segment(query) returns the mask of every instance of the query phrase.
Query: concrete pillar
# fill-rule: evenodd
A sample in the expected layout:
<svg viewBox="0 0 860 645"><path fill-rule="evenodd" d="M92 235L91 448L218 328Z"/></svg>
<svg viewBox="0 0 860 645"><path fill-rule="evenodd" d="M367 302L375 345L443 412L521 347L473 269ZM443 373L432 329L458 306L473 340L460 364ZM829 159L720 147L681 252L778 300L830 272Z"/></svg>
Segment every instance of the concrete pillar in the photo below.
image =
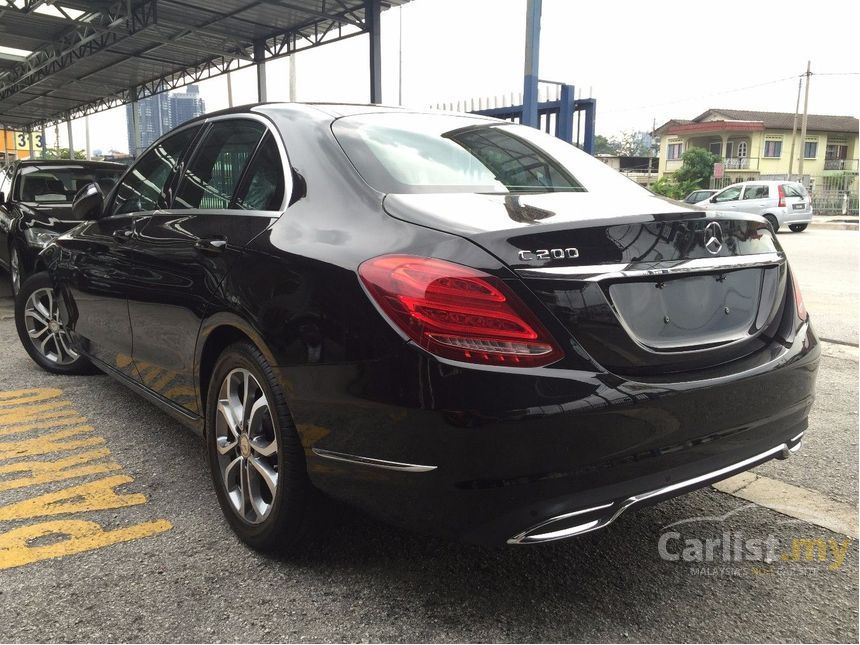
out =
<svg viewBox="0 0 860 645"><path fill-rule="evenodd" d="M254 52L253 56L256 66L258 102L262 103L267 101L267 85L265 67L265 47L263 41L258 41L254 43Z"/></svg>
<svg viewBox="0 0 860 645"><path fill-rule="evenodd" d="M381 88L381 49L380 26L381 7L380 0L367 0L365 6L365 18L369 35L369 60L370 82L370 103L382 103Z"/></svg>
<svg viewBox="0 0 860 645"><path fill-rule="evenodd" d="M27 134L29 150L29 159L35 159L33 144L33 130L28 128L26 132Z"/></svg>
<svg viewBox="0 0 860 645"><path fill-rule="evenodd" d="M132 143L129 152L133 159L137 157L140 144L140 130L137 91L136 87L131 87L132 125Z"/></svg>
<svg viewBox="0 0 860 645"><path fill-rule="evenodd" d="M74 159L74 149L73 132L71 116L69 115L67 119L67 132L68 140L69 158L70 160Z"/></svg>

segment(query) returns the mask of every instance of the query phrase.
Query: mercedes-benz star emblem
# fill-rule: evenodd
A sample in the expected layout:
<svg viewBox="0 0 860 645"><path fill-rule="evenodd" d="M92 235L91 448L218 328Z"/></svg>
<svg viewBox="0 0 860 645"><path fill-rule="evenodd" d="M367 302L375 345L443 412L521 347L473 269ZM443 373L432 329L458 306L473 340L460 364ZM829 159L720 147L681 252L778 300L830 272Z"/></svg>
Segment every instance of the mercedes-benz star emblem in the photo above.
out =
<svg viewBox="0 0 860 645"><path fill-rule="evenodd" d="M723 247L723 232L718 222L711 222L705 227L704 242L705 248L713 255L717 255Z"/></svg>

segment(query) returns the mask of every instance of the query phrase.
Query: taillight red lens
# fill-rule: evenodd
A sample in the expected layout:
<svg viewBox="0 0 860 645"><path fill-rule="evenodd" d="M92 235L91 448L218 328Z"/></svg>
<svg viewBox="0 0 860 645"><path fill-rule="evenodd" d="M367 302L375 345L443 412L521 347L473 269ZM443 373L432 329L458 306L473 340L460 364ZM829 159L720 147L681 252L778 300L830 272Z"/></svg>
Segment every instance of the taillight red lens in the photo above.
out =
<svg viewBox="0 0 860 645"><path fill-rule="evenodd" d="M794 295L794 299L796 307L796 311L798 318L802 321L806 321L808 317L808 313L805 307L803 299L797 280L793 271L791 271L792 284L792 288Z"/></svg>
<svg viewBox="0 0 860 645"><path fill-rule="evenodd" d="M778 185L778 196L779 198L778 207L786 207L785 197L785 193L783 185Z"/></svg>
<svg viewBox="0 0 860 645"><path fill-rule="evenodd" d="M359 265L359 276L374 299L388 317L418 345L437 355L464 362L521 367L544 366L561 359L562 351L526 305L499 279L468 267L437 259L403 255L386 255L369 260Z"/></svg>

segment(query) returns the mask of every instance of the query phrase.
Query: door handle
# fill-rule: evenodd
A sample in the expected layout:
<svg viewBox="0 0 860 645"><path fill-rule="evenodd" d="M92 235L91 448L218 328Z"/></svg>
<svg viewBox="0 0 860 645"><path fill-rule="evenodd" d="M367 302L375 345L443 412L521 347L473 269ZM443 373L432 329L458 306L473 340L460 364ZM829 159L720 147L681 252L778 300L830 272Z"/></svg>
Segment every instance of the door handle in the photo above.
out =
<svg viewBox="0 0 860 645"><path fill-rule="evenodd" d="M112 232L112 237L118 241L123 242L128 241L132 237L133 233L133 229L129 228L124 229L118 229Z"/></svg>
<svg viewBox="0 0 860 645"><path fill-rule="evenodd" d="M224 238L203 238L197 240L194 244L194 248L202 252L211 254L223 252L226 248L227 244L227 240Z"/></svg>

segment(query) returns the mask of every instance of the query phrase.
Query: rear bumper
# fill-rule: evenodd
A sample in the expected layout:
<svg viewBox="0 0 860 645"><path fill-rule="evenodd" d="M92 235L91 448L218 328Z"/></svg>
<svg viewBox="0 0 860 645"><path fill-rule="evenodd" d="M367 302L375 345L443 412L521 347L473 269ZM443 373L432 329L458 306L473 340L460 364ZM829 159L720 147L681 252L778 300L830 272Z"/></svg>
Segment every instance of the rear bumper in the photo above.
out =
<svg viewBox="0 0 860 645"><path fill-rule="evenodd" d="M787 210L783 213L779 215L778 219L781 225L806 224L810 223L813 218L813 211L810 209L803 211L797 211Z"/></svg>
<svg viewBox="0 0 860 645"><path fill-rule="evenodd" d="M547 368L520 375L501 371L456 369L404 347L409 354L394 361L349 368L320 366L283 370L292 393L290 404L305 447L311 480L324 492L407 528L483 544L532 543L565 538L604 527L626 510L677 495L749 468L796 448L808 422L820 349L814 333L807 324L791 344L775 347L755 364L685 383L627 381L609 374L566 371L557 378Z"/></svg>

